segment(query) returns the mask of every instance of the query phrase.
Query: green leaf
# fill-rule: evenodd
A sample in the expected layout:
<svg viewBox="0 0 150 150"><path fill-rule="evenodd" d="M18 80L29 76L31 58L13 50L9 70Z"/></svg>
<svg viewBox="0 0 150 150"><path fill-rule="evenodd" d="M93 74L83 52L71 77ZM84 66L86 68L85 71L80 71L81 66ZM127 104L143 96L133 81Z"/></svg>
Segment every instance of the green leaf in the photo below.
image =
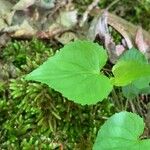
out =
<svg viewBox="0 0 150 150"><path fill-rule="evenodd" d="M149 85L150 81L150 77L142 77L138 79L123 87L122 88L123 95L127 98L132 99L139 95L140 94L145 93L149 93L150 91L150 87ZM131 61L135 61L142 64L148 64L148 62L144 55L138 50L134 48L133 48L129 50L124 53L119 60L120 61L127 61L125 62Z"/></svg>
<svg viewBox="0 0 150 150"><path fill-rule="evenodd" d="M96 141L94 145L93 150L149 150L150 148L150 141L149 139L145 140L140 140L140 137L143 132L144 128L144 123L142 118L135 114L127 112L120 112L122 113L117 113L108 119L105 123L101 128L96 139Z"/></svg>
<svg viewBox="0 0 150 150"><path fill-rule="evenodd" d="M26 78L28 80L33 80L45 83L56 90L62 93L63 95L69 99L73 100L75 102L82 104L94 104L106 98L112 89L112 86L109 79L104 75L100 71L100 70L105 64L107 60L107 56L106 52L102 47L95 43L93 43L89 41L76 41L68 44L52 57L47 60L46 62L37 69L30 73Z"/></svg>
<svg viewBox="0 0 150 150"><path fill-rule="evenodd" d="M133 82L134 86L140 90L150 87L149 85L150 81L150 77L147 77L143 78L143 77Z"/></svg>
<svg viewBox="0 0 150 150"><path fill-rule="evenodd" d="M124 96L129 99L132 99L136 97L140 94L149 94L150 92L150 77L144 77L146 78L141 78L126 86L122 87L122 91Z"/></svg>
<svg viewBox="0 0 150 150"><path fill-rule="evenodd" d="M123 55L119 60L116 65L115 64L112 70L114 75L114 78L112 80L113 84L119 86L124 86L130 84L134 81L140 79L144 77L150 77L150 64L149 66L148 62L143 54L137 50L133 48L124 53Z"/></svg>
<svg viewBox="0 0 150 150"><path fill-rule="evenodd" d="M130 100L134 99L136 97L140 94L140 90L133 85L135 84L130 83L132 84L130 84L126 86L122 87L122 92L124 96Z"/></svg>
<svg viewBox="0 0 150 150"><path fill-rule="evenodd" d="M112 72L113 70L114 77L112 81L114 85L119 86L124 86L133 82L134 81L143 77L149 77L150 75L150 65L148 64L143 64L139 62L135 61L121 61L119 62L114 66Z"/></svg>
<svg viewBox="0 0 150 150"><path fill-rule="evenodd" d="M119 60L120 61L132 61L132 60L140 62L145 64L149 62L148 61L144 55L138 50L134 48L132 48L130 49L124 53L123 54Z"/></svg>

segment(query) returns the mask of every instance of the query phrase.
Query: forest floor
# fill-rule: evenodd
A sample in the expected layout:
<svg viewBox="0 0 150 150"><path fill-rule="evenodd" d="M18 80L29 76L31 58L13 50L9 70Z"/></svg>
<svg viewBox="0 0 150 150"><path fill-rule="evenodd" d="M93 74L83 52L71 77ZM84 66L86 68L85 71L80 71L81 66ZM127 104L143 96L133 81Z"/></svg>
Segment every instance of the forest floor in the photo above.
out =
<svg viewBox="0 0 150 150"><path fill-rule="evenodd" d="M124 98L121 88L115 88L107 99L94 105L84 106L75 103L67 99L57 92L47 86L47 85L36 82L27 81L22 78L40 65L66 44L71 41L77 39L86 39L87 33L93 19L100 10L108 8L109 12L126 20L136 26L140 26L148 32L150 32L150 4L147 0L137 1L136 3L132 0L121 0L101 0L93 2L92 0L85 0L81 1L73 0L67 1L51 0L51 6L43 6L39 4L28 6L29 4L23 3L19 5L14 5L19 1L10 1L15 11L13 13L7 8L13 15L7 15L11 21L10 25L6 24L0 19L0 23L1 32L0 37L0 118L0 149L17 150L23 149L26 150L34 149L36 150L40 149L51 150L91 150L98 131L101 126L113 113L125 110L131 111L137 113L145 119L149 111L148 105L149 103L149 95L140 95L132 100ZM119 43L122 36L115 29L110 29L115 42ZM111 68L111 61L106 66L107 69ZM145 134L148 138L150 135L147 131ZM0 0L0 4L6 1ZM94 37L96 41L100 43L96 37ZM48 15L49 20L44 17ZM84 21L83 15L85 15L85 19ZM49 7L48 10L44 8Z"/></svg>

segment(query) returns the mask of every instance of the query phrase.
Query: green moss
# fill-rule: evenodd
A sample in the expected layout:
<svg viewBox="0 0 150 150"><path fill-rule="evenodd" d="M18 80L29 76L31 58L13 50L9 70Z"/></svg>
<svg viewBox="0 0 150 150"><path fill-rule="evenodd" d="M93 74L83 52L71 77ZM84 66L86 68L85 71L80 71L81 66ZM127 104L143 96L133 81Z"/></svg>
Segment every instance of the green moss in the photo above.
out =
<svg viewBox="0 0 150 150"><path fill-rule="evenodd" d="M64 150L70 150L74 149L81 150L85 149L90 150L100 125L111 115L115 112L115 108L109 99L106 100L93 106L84 106L78 105L66 99L56 92L45 85L38 83L25 81L23 77L41 64L49 57L53 55L52 47L57 48L62 45L50 45L42 41L35 39L31 41L20 41L12 40L0 53L1 60L0 65L1 72L0 79L0 149L24 150L33 149L39 149L48 150L59 149L63 145ZM148 1L144 0L136 3L133 1L127 1L123 0L112 6L110 10L135 23L141 23L145 29L150 29L148 21L143 15L149 18L150 14L149 12L150 6ZM81 2L76 1L76 6L83 12L91 2L91 0L85 0ZM113 0L107 1L102 0L99 4L101 8L104 8L110 4ZM112 31L113 36L116 43L120 43L121 37L114 31ZM123 9L119 10L122 5ZM84 3L84 7L80 6ZM120 13L121 10L124 13Z"/></svg>
<svg viewBox="0 0 150 150"><path fill-rule="evenodd" d="M91 148L100 125L104 122L105 118L111 115L115 110L113 105L107 100L94 106L85 106L77 105L61 96L58 92L56 92L45 85L39 83L33 82L29 82L25 81L23 77L30 72L36 68L41 64L49 57L53 55L53 52L50 46L43 42L35 39L31 41L14 41L10 42L2 52L1 58L3 61L5 67L3 77L0 83L0 97L1 95L0 104L0 124L1 122L0 131L0 149L8 149L17 150L22 149L26 150L31 149L43 149L47 150L58 149L63 145L63 148L67 150L77 149L81 149L84 147ZM14 73L13 74L10 65L13 66Z"/></svg>
<svg viewBox="0 0 150 150"><path fill-rule="evenodd" d="M115 112L115 107L109 99L106 100L93 106L84 106L78 105L66 99L56 92L45 85L34 82L28 82L23 79L24 76L36 68L41 64L49 57L53 55L52 46L55 50L61 46L56 43L54 45L50 45L45 42L35 39L30 41L16 40L12 40L4 49L0 51L0 68L1 72L0 77L0 143L0 149L23 150L35 149L50 150L59 149L63 144L63 149L68 150L76 149L77 150L90 150L100 125L111 115ZM149 21L150 15L150 4L148 0L136 1L129 1L123 0L118 2L110 8L110 11L136 24L141 24L145 29L150 30L150 25ZM93 0L85 0L81 1L73 0L80 12L84 12L92 1ZM100 8L105 8L111 4L114 0L101 0L99 4ZM113 29L112 34L116 43L120 42L121 38Z"/></svg>
<svg viewBox="0 0 150 150"><path fill-rule="evenodd" d="M11 62L17 67L20 68L22 64L23 65L27 63L27 57L33 58L36 57L37 54L49 52L52 53L51 49L43 42L36 39L33 39L33 40L29 42L30 41L17 41L15 40L9 43L8 44L4 50L3 49L2 57L4 61ZM44 58L39 58L40 60Z"/></svg>

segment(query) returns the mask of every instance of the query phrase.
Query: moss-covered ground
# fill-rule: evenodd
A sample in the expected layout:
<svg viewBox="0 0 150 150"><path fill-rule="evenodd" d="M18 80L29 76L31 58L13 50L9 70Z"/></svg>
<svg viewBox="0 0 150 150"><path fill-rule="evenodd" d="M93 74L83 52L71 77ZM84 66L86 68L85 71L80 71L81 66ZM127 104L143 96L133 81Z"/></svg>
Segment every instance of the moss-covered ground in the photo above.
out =
<svg viewBox="0 0 150 150"><path fill-rule="evenodd" d="M34 82L26 82L23 77L44 62L50 56L54 55L56 49L57 49L63 46L59 43L37 40L36 38L29 41L23 40L11 40L0 52L0 71L1 69L0 78L0 149L17 150L51 150L55 149L62 150L62 146L64 150L91 150L94 141L99 127L103 124L106 119L119 109L125 109L118 107L122 104L118 104L116 109L115 103L111 100L115 97L115 94L102 102L92 106L82 106L74 103L61 96L59 93L42 84ZM127 1L123 0L112 6L111 11L114 11L122 17L136 24L141 24L145 29L150 30L150 21L148 17L150 17L150 5L149 1L143 0L135 2L132 0ZM75 0L76 5L82 12L92 0L85 0L81 2ZM113 0L102 0L100 7L104 8L110 4Z"/></svg>

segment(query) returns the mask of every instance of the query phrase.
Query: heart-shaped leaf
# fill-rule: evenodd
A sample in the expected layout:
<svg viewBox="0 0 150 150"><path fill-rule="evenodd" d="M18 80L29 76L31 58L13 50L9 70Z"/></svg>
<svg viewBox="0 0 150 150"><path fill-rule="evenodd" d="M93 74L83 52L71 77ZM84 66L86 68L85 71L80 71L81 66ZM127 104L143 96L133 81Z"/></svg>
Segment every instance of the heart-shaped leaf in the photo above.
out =
<svg viewBox="0 0 150 150"><path fill-rule="evenodd" d="M150 64L149 66L148 62L143 54L137 50L133 48L124 53L122 57L119 60L116 65L115 64L112 70L114 75L114 78L112 78L114 85L120 86L124 86L130 84L134 81L140 79L144 77L150 77Z"/></svg>
<svg viewBox="0 0 150 150"><path fill-rule="evenodd" d="M141 63L147 64L148 62L148 61L142 53L138 50L134 48L132 48L124 52L120 59L119 58L118 62L121 61L131 61L132 60L137 61Z"/></svg>
<svg viewBox="0 0 150 150"><path fill-rule="evenodd" d="M114 85L119 86L124 86L133 82L134 81L143 77L149 77L150 75L150 65L148 64L143 64L139 62L135 61L121 61L117 63L113 68L113 70L112 70L115 77L114 79L113 77L113 81L112 79Z"/></svg>
<svg viewBox="0 0 150 150"><path fill-rule="evenodd" d="M112 86L109 79L104 75L100 71L100 70L105 64L107 60L107 56L106 52L102 47L95 43L93 43L89 41L76 41L68 44L52 57L50 58L42 65L37 69L30 73L26 78L28 80L33 80L45 83L56 90L60 92L66 97L74 101L75 102L82 104L94 104L106 98L112 89Z"/></svg>
<svg viewBox="0 0 150 150"><path fill-rule="evenodd" d="M94 145L93 150L149 150L150 148L150 141L149 139L145 140L140 140L140 137L143 132L144 128L144 123L142 118L135 114L127 112L120 112L122 113L118 113L109 118L101 128L96 139L96 141Z"/></svg>
<svg viewBox="0 0 150 150"><path fill-rule="evenodd" d="M122 87L122 91L124 96L130 99L131 99L139 95L140 94L144 93L148 93L150 92L150 88L149 84L150 82L150 78L149 76L147 77L143 77L136 79L138 80L133 81L129 84L125 86ZM125 62L131 61L135 61L142 64L148 64L148 62L144 55L138 50L134 48L133 48L129 50L124 53L119 60L120 61L127 61Z"/></svg>

